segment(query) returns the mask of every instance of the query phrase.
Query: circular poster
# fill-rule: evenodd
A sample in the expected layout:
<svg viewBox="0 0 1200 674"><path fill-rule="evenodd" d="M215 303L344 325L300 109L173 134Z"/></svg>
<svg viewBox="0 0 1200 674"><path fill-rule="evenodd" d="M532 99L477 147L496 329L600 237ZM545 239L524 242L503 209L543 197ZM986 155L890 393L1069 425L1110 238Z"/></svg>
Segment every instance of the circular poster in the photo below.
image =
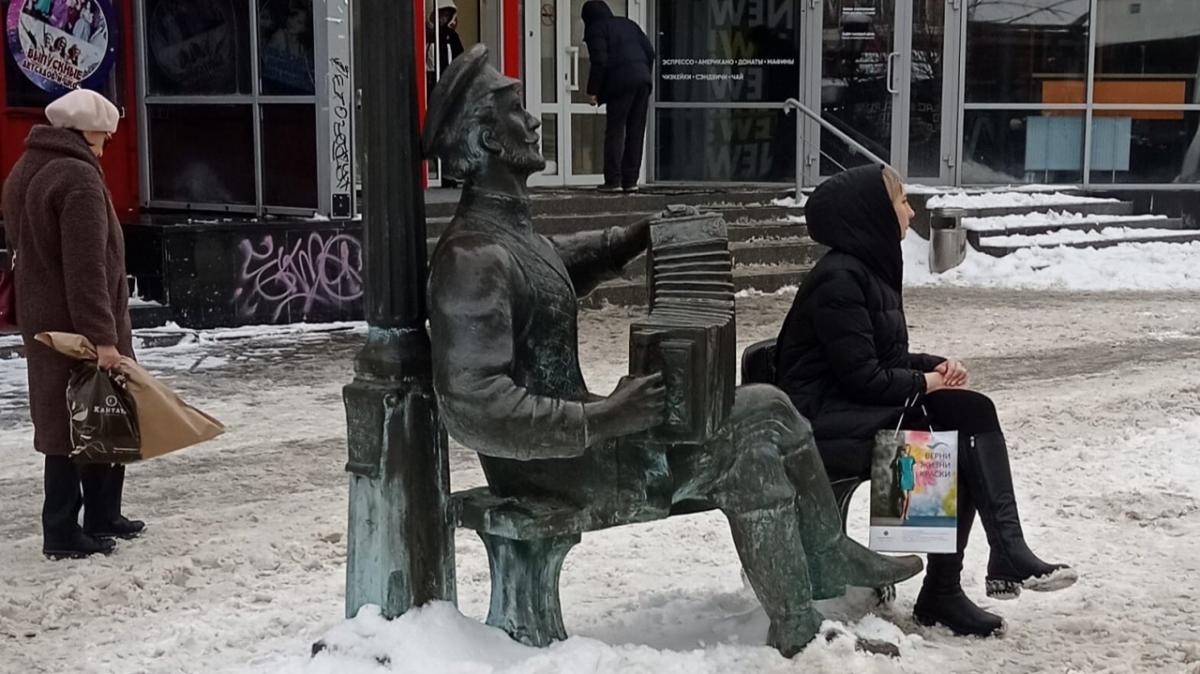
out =
<svg viewBox="0 0 1200 674"><path fill-rule="evenodd" d="M115 62L117 46L116 36L117 26L110 0L12 0L7 17L7 43L17 66L38 87L57 96L80 87L98 89L102 87Z"/></svg>

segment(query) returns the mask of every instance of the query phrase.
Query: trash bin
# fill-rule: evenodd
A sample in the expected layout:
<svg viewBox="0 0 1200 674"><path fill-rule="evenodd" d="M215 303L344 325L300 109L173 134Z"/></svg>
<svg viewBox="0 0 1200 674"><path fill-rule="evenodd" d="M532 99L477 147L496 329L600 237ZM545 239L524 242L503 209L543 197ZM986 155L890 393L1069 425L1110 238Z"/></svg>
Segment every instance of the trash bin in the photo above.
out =
<svg viewBox="0 0 1200 674"><path fill-rule="evenodd" d="M965 258L967 249L967 232L962 226L962 220L966 210L958 208L940 208L931 212L929 266L931 273L940 274L960 265Z"/></svg>

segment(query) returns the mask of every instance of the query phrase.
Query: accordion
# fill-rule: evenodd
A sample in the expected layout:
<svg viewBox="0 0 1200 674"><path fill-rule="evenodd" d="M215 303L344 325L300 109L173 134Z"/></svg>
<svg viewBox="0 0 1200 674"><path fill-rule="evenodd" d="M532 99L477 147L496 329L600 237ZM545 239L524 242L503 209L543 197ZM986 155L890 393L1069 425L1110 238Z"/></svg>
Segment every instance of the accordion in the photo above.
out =
<svg viewBox="0 0 1200 674"><path fill-rule="evenodd" d="M638 376L663 372L667 401L665 422L649 433L652 440L670 443L702 443L718 434L728 421L733 405L736 371L736 333L734 288L727 225L719 214L701 213L694 208L672 207L651 223L647 268L650 314L630 327L630 373Z"/></svg>

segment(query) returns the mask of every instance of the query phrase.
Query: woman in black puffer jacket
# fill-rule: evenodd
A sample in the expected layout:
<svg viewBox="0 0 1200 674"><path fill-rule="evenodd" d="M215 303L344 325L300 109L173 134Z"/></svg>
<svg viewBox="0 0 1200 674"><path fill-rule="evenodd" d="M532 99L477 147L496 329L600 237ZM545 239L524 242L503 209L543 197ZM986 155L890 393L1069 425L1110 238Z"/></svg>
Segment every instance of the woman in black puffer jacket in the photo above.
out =
<svg viewBox="0 0 1200 674"><path fill-rule="evenodd" d="M903 260L900 246L913 216L899 176L889 168L866 166L845 171L817 187L805 207L810 237L831 248L804 281L779 335L776 356L777 385L788 393L798 410L809 419L831 480L857 476L868 479L875 433L898 425L907 403L922 402L930 419L905 415L904 427L959 431L958 553L929 555L925 581L913 611L920 624L942 623L958 634L988 636L1004 632L1003 619L976 606L962 591L960 582L963 554L977 510L983 523L990 549L986 586L989 597L1014 598L1023 588L1040 591L1058 590L1073 583L1077 576L1068 566L1044 563L1026 545L1017 510L1005 440L991 399L967 388L967 371L960 362L910 351L902 297Z"/></svg>

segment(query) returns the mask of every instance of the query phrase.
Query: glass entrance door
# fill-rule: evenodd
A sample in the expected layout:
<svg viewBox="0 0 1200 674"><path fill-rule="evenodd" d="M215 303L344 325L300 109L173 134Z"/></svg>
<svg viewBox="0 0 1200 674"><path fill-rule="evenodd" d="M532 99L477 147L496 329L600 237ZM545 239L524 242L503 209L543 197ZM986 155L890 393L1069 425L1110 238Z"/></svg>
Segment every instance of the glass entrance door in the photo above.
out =
<svg viewBox="0 0 1200 674"><path fill-rule="evenodd" d="M605 108L592 106L587 90L591 61L584 40L584 26L580 13L585 0L543 0L539 2L526 2L526 63L538 65L527 69L526 88L527 106L532 114L542 121L542 150L547 162L546 171L530 180L532 185L599 185L603 180L603 161ZM640 1L635 0L609 0L608 4L616 15L627 16L641 23Z"/></svg>
<svg viewBox="0 0 1200 674"><path fill-rule="evenodd" d="M958 108L955 93L947 84L947 78L956 79L957 67L948 68L945 55L957 53L950 41L959 34L957 5L943 0L824 0L821 21L821 42L819 102L821 116L914 182L939 184L951 182L954 163L954 112ZM820 131L817 179L870 161L866 156L824 129Z"/></svg>

